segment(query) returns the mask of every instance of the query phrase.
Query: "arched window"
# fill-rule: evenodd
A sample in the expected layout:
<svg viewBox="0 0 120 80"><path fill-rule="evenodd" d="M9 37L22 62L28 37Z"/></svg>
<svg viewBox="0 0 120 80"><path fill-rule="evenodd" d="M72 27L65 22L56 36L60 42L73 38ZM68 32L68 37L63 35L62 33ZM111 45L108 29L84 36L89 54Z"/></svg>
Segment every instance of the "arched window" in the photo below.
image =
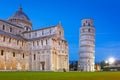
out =
<svg viewBox="0 0 120 80"><path fill-rule="evenodd" d="M41 45L43 45L43 40L41 40Z"/></svg>
<svg viewBox="0 0 120 80"><path fill-rule="evenodd" d="M26 28L27 32L29 29L27 26Z"/></svg>
<svg viewBox="0 0 120 80"><path fill-rule="evenodd" d="M31 34L29 34L29 38L31 38Z"/></svg>
<svg viewBox="0 0 120 80"><path fill-rule="evenodd" d="M34 60L36 60L36 55L34 53Z"/></svg>
<svg viewBox="0 0 120 80"><path fill-rule="evenodd" d="M90 60L87 61L90 62Z"/></svg>
<svg viewBox="0 0 120 80"><path fill-rule="evenodd" d="M5 30L5 25L3 25L3 30Z"/></svg>
<svg viewBox="0 0 120 80"><path fill-rule="evenodd" d="M60 36L61 35L61 31L59 31Z"/></svg>
<svg viewBox="0 0 120 80"><path fill-rule="evenodd" d="M90 26L90 23L88 23L88 26Z"/></svg>
<svg viewBox="0 0 120 80"><path fill-rule="evenodd" d="M13 52L13 57L15 57L15 52Z"/></svg>
<svg viewBox="0 0 120 80"><path fill-rule="evenodd" d="M39 41L37 41L37 45L39 45Z"/></svg>
<svg viewBox="0 0 120 80"><path fill-rule="evenodd" d="M4 51L4 50L1 50L1 54L3 57Z"/></svg>
<svg viewBox="0 0 120 80"><path fill-rule="evenodd" d="M60 46L60 41L59 44Z"/></svg>
<svg viewBox="0 0 120 80"><path fill-rule="evenodd" d="M21 33L21 31L18 32Z"/></svg>
<svg viewBox="0 0 120 80"><path fill-rule="evenodd" d="M42 35L44 35L44 31L42 31Z"/></svg>
<svg viewBox="0 0 120 80"><path fill-rule="evenodd" d="M37 36L37 33L35 33L35 36Z"/></svg>
<svg viewBox="0 0 120 80"><path fill-rule="evenodd" d="M24 57L24 52L23 54L23 59Z"/></svg>
<svg viewBox="0 0 120 80"><path fill-rule="evenodd" d="M50 28L50 32L51 34L51 30Z"/></svg>
<svg viewBox="0 0 120 80"><path fill-rule="evenodd" d="M82 31L83 32L85 32L84 28Z"/></svg>
<svg viewBox="0 0 120 80"><path fill-rule="evenodd" d="M34 45L34 40L33 42L33 47Z"/></svg>
<svg viewBox="0 0 120 80"><path fill-rule="evenodd" d="M24 43L23 42L22 40L22 47Z"/></svg>
<svg viewBox="0 0 120 80"><path fill-rule="evenodd" d="M24 26L24 28L27 32L28 31L30 30L29 26Z"/></svg>
<svg viewBox="0 0 120 80"><path fill-rule="evenodd" d="M48 42L46 39L46 44L47 46Z"/></svg>
<svg viewBox="0 0 120 80"><path fill-rule="evenodd" d="M9 43L11 43L11 38L9 38Z"/></svg>
<svg viewBox="0 0 120 80"><path fill-rule="evenodd" d="M17 45L19 45L19 40L17 40Z"/></svg>
<svg viewBox="0 0 120 80"><path fill-rule="evenodd" d="M83 26L85 26L85 23L83 23Z"/></svg>
<svg viewBox="0 0 120 80"><path fill-rule="evenodd" d="M5 35L3 38L3 42L5 42Z"/></svg>
<svg viewBox="0 0 120 80"><path fill-rule="evenodd" d="M12 28L10 26L10 32L12 32Z"/></svg>
<svg viewBox="0 0 120 80"><path fill-rule="evenodd" d="M88 29L88 32L90 32L90 29Z"/></svg>

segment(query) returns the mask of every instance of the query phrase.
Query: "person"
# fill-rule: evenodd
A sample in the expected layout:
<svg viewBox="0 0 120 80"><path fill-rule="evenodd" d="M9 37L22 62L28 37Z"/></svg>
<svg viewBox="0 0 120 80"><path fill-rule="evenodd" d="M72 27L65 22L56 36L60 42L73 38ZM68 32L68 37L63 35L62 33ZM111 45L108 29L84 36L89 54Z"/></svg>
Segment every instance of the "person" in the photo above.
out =
<svg viewBox="0 0 120 80"><path fill-rule="evenodd" d="M63 72L66 72L66 70L67 69L63 68Z"/></svg>

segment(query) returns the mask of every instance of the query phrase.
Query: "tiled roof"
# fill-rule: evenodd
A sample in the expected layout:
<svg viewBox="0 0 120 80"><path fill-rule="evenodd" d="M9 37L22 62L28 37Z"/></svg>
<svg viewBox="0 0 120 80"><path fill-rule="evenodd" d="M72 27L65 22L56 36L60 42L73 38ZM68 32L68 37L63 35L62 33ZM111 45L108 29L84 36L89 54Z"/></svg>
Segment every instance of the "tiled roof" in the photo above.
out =
<svg viewBox="0 0 120 80"><path fill-rule="evenodd" d="M52 26L51 26L39 29L35 30L28 31L22 32L24 33L28 33L37 31L46 29L58 26L56 25Z"/></svg>
<svg viewBox="0 0 120 80"><path fill-rule="evenodd" d="M19 35L14 35L10 33L5 32L0 30L0 34L10 37L21 40L27 41L40 40L38 39L50 38L54 36L55 36L55 34L53 35L46 36L35 38L30 39L26 39Z"/></svg>
<svg viewBox="0 0 120 80"><path fill-rule="evenodd" d="M42 39L46 38L50 38L54 36L55 36L55 34L53 35L45 36L36 38L28 39L26 40L30 41Z"/></svg>
<svg viewBox="0 0 120 80"><path fill-rule="evenodd" d="M27 40L22 37L18 35L14 35L10 33L5 32L0 30L0 34L10 37L21 40Z"/></svg>
<svg viewBox="0 0 120 80"><path fill-rule="evenodd" d="M18 26L15 24L11 22L0 19L0 21L4 22L11 25L16 27L24 29L22 27Z"/></svg>

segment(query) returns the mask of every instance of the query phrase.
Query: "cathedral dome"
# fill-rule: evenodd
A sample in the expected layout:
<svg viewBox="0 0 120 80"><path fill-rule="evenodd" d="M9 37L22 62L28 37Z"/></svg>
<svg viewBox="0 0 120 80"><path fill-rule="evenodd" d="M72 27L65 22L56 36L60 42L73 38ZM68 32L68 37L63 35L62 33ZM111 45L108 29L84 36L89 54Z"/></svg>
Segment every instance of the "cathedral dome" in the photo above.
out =
<svg viewBox="0 0 120 80"><path fill-rule="evenodd" d="M22 7L19 7L17 11L15 12L13 16L10 17L7 21L21 27L28 31L31 30L32 30L32 24L28 16L22 11Z"/></svg>
<svg viewBox="0 0 120 80"><path fill-rule="evenodd" d="M28 20L30 20L28 16L22 11L22 7L19 7L18 11L16 11L14 15L11 17L9 18L12 19L22 19L30 21Z"/></svg>

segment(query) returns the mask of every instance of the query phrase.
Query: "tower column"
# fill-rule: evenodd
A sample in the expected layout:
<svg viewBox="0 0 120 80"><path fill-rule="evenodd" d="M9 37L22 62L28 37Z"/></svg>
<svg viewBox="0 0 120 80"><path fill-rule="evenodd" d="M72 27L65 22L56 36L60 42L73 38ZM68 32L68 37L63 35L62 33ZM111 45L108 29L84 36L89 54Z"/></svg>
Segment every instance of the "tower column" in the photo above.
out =
<svg viewBox="0 0 120 80"><path fill-rule="evenodd" d="M94 56L95 48L94 50L95 46L95 43L94 45L95 39L95 29L93 24L93 20L91 19L83 19L82 22L82 27L80 29L80 33L79 48L79 55L78 66L78 70L83 71L88 71L86 72L93 71L94 71Z"/></svg>

